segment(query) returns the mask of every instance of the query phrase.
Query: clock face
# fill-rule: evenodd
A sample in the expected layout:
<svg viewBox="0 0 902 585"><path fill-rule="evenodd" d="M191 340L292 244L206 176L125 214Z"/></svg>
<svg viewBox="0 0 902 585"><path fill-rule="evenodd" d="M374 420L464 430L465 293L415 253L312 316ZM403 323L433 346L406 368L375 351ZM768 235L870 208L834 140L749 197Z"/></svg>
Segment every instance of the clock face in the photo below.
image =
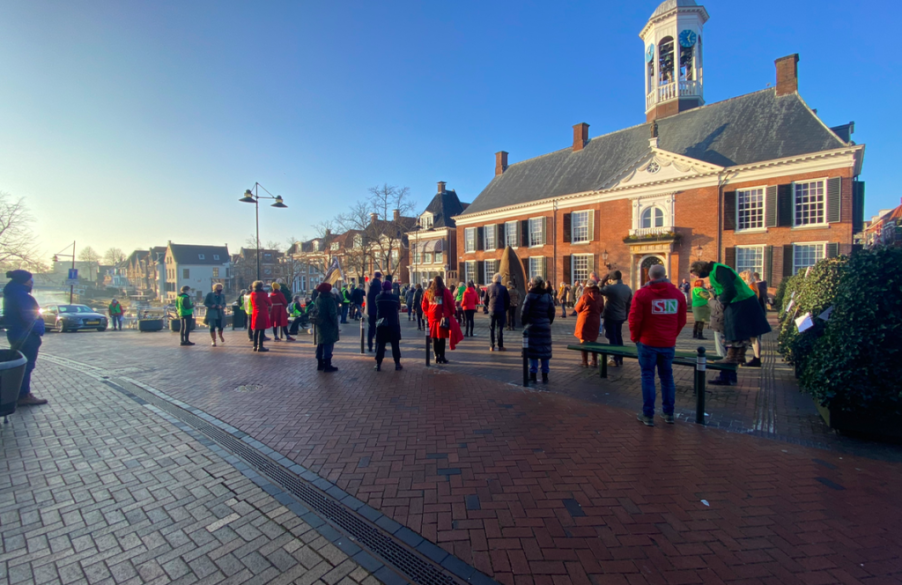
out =
<svg viewBox="0 0 902 585"><path fill-rule="evenodd" d="M646 62L650 62L654 59L655 49L654 45L649 45L646 52L645 59L646 57Z"/></svg>
<svg viewBox="0 0 902 585"><path fill-rule="evenodd" d="M693 31L688 29L681 32L679 36L680 45L685 48L689 48L693 47L696 43L697 39L697 34Z"/></svg>

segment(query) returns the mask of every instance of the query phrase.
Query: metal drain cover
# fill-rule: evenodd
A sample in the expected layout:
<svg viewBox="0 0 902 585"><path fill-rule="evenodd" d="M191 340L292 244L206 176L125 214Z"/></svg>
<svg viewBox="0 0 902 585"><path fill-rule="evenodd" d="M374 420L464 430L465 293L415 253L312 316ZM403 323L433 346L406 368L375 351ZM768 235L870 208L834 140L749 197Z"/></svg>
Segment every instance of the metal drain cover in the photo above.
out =
<svg viewBox="0 0 902 585"><path fill-rule="evenodd" d="M235 389L237 392L241 392L246 393L259 391L263 389L263 385L253 384L239 386Z"/></svg>

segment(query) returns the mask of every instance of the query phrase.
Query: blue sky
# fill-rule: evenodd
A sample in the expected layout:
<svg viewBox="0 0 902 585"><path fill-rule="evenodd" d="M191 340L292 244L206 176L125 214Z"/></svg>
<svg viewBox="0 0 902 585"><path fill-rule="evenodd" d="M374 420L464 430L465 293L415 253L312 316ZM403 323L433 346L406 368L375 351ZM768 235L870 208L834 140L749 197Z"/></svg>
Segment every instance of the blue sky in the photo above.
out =
<svg viewBox="0 0 902 585"><path fill-rule="evenodd" d="M0 15L0 190L25 197L35 216L37 237L50 254L75 239L101 252L112 245L127 251L172 241L184 243L228 243L234 252L253 231L253 209L236 201L256 181L285 198L288 210L261 208L261 240L313 235L311 225L336 215L378 183L408 186L420 208L434 195L436 181L444 180L466 201L472 201L494 175L494 151L508 150L511 164L570 145L573 123L588 122L591 137L643 122L643 43L637 36L658 2L265 2L1 1ZM775 80L774 58L800 52L800 93L829 126L856 121L855 142L867 144L863 177L867 182L866 216L899 204L901 192L890 176L897 163L902 76L889 73L896 42L881 30L902 15L898 2L762 1L752 3L712 0L704 3L711 17L705 29L705 98L711 103L764 88Z"/></svg>

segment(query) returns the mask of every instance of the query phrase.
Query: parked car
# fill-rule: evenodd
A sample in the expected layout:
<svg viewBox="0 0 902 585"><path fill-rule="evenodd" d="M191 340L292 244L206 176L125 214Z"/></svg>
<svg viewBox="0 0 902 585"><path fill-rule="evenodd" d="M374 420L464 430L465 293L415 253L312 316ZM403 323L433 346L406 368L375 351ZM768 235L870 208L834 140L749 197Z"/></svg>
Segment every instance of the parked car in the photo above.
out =
<svg viewBox="0 0 902 585"><path fill-rule="evenodd" d="M41 310L41 315L48 330L63 332L91 329L99 331L105 331L108 325L108 318L85 305L66 305L48 305Z"/></svg>

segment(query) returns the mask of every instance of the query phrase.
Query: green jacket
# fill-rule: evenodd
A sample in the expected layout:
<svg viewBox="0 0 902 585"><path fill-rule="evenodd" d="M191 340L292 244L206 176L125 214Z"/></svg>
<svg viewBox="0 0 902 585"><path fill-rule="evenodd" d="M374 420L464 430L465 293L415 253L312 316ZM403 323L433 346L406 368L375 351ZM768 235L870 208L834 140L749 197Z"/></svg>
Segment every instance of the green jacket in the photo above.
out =
<svg viewBox="0 0 902 585"><path fill-rule="evenodd" d="M339 341L338 310L338 305L335 297L331 292L319 294L316 299L315 304L318 311L317 338L317 344L333 344Z"/></svg>
<svg viewBox="0 0 902 585"><path fill-rule="evenodd" d="M186 293L180 293L176 300L176 309L179 317L189 317L193 315L194 304L193 303L190 296Z"/></svg>
<svg viewBox="0 0 902 585"><path fill-rule="evenodd" d="M714 268L709 275L710 282L719 300L725 305L742 301L755 296L755 292L740 278L737 272L728 266L714 262ZM718 273L720 273L723 281L718 281ZM724 274L729 274L725 278Z"/></svg>
<svg viewBox="0 0 902 585"><path fill-rule="evenodd" d="M109 312L111 316L121 315L123 311L120 303L116 302L117 303L111 303L108 308Z"/></svg>
<svg viewBox="0 0 902 585"><path fill-rule="evenodd" d="M458 287L455 299L458 302L462 302L463 298L463 296L466 290L466 286L465 285Z"/></svg>
<svg viewBox="0 0 902 585"><path fill-rule="evenodd" d="M707 306L708 302L711 298L711 294L707 290L702 287L696 287L692 289L691 297L692 301L691 307L698 307Z"/></svg>
<svg viewBox="0 0 902 585"><path fill-rule="evenodd" d="M290 315L294 318L300 317L305 312L301 308L299 302L292 302L289 306L288 310Z"/></svg>

